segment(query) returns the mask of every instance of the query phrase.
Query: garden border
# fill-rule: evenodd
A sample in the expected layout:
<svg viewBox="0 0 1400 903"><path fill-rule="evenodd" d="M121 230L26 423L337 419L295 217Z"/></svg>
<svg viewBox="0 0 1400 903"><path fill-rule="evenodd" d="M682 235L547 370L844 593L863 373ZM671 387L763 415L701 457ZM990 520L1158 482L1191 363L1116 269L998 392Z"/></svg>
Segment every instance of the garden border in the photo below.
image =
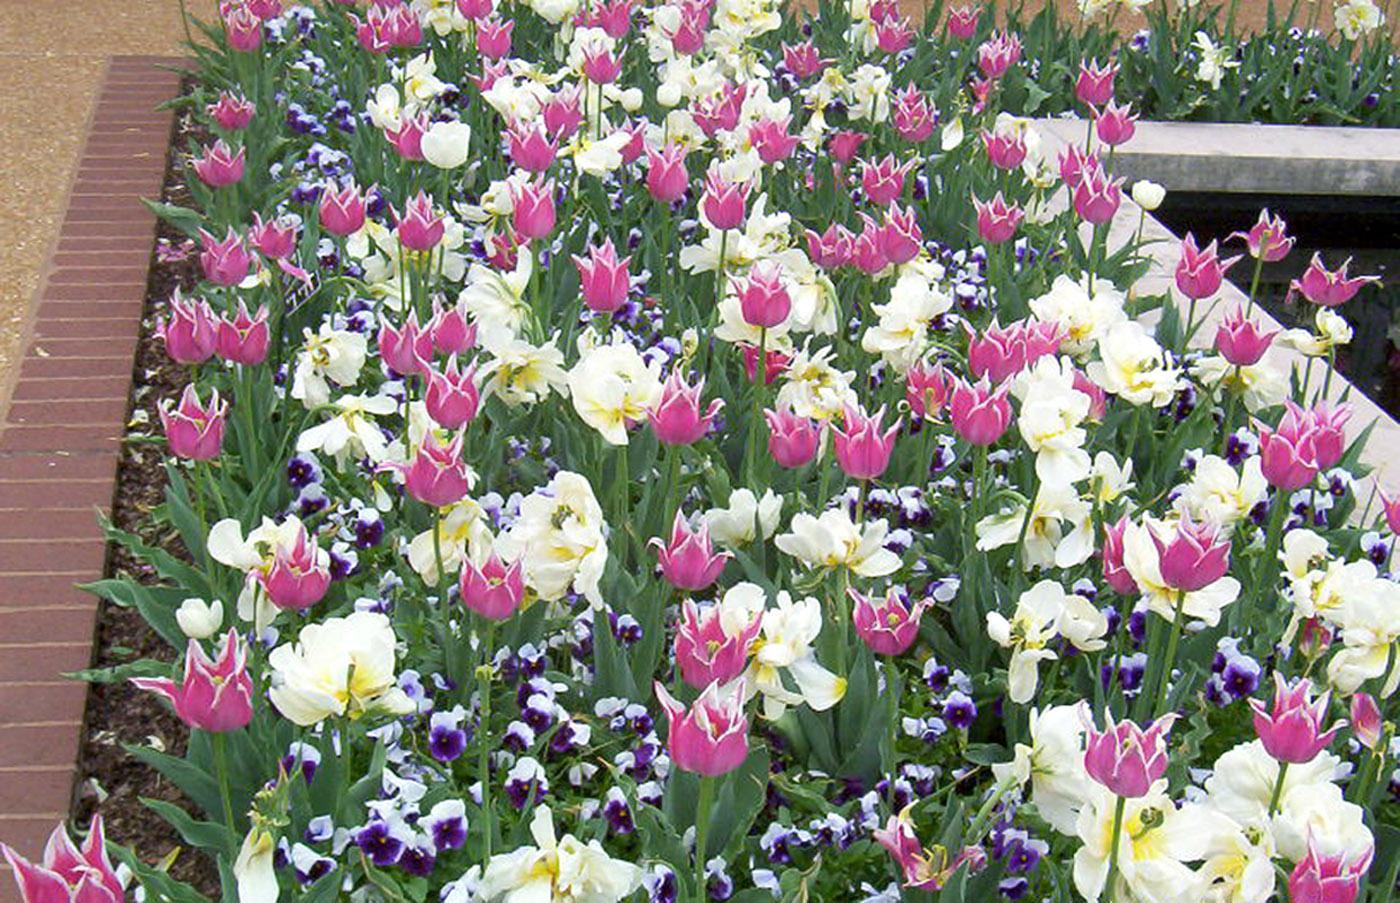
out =
<svg viewBox="0 0 1400 903"><path fill-rule="evenodd" d="M160 196L165 174L174 113L157 107L178 94L181 58L116 55L108 60L102 88L89 117L83 152L71 177L66 213L46 263L0 437L0 836L25 856L38 856L55 825L68 820L84 726L87 685L60 676L91 664L98 600L75 585L103 577L108 545L96 523L93 510L110 513L131 388L133 363L140 328L157 221L139 199ZM0 903L19 900L7 867L0 862Z"/></svg>

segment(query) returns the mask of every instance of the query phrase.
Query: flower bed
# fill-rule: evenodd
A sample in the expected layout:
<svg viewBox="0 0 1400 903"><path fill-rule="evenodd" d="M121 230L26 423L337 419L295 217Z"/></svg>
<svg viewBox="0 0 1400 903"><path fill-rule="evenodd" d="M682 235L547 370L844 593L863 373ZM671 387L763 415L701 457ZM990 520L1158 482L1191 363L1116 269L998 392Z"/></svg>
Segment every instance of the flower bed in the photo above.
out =
<svg viewBox="0 0 1400 903"><path fill-rule="evenodd" d="M1174 296L1149 289L1146 256L1110 164L1134 117L1112 105L1114 73L1086 66L1077 90L1101 111L1085 143L1049 157L1029 123L1006 112L1028 62L1009 33L920 40L905 54L881 42L909 28L887 4L862 9L849 42L844 8L802 24L763 3L559 5L299 6L227 3L184 106L191 114L189 197L153 205L186 238L163 243L162 258L197 260L197 285L171 296L159 335L186 388L157 409L168 446L162 499L145 524L120 519L108 532L132 566L93 589L143 618L174 654L109 665L87 676L163 696L190 731L188 742L129 747L184 795L147 804L215 865L201 879L105 839L98 820L81 849L60 832L40 864L10 856L30 900L70 891L116 900L130 880L158 899L200 899L191 882L213 877L240 900L367 898L464 901L1062 899L1265 901L1285 887L1293 900L1386 898L1400 866L1389 777L1399 590L1387 572L1400 505L1376 505L1330 367L1348 331L1336 312L1373 280L1298 261L1298 291L1316 306L1315 328L1273 334L1244 299L1217 317L1225 279L1289 255L1285 223L1265 217L1230 239L1241 259L1188 236L1175 251ZM1130 193L1149 209L1161 192L1141 182Z"/></svg>

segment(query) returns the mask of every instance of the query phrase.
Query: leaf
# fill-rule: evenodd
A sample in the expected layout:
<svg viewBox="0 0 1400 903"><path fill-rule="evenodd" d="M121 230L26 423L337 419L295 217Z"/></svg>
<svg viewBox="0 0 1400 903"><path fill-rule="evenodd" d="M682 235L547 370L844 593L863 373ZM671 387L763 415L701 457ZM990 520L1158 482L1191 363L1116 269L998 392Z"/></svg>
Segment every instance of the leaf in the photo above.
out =
<svg viewBox="0 0 1400 903"><path fill-rule="evenodd" d="M225 849L229 835L224 826L211 822L197 820L177 806L165 801L142 797L141 802L158 814L174 828L186 842L202 848L221 851Z"/></svg>
<svg viewBox="0 0 1400 903"><path fill-rule="evenodd" d="M197 805L206 813L218 813L221 808L218 786L213 776L186 760L174 757L150 748L127 744L123 747L133 757L155 769L177 786Z"/></svg>
<svg viewBox="0 0 1400 903"><path fill-rule="evenodd" d="M175 614L180 603L192 593L180 587L160 586L146 586L124 578L109 578L79 585L79 588L123 607L135 608L152 628L170 645L177 650L185 650L188 640L179 625Z"/></svg>
<svg viewBox="0 0 1400 903"><path fill-rule="evenodd" d="M146 864L128 848L109 841L106 845L109 853L132 871L145 892L145 900L149 903L195 903L201 901L208 903L208 899L191 886L173 878L165 871Z"/></svg>
<svg viewBox="0 0 1400 903"><path fill-rule="evenodd" d="M110 667L86 669L62 674L66 678L90 683L105 684L122 683L134 677L168 677L171 672L171 666L169 662L152 659L142 659Z"/></svg>
<svg viewBox="0 0 1400 903"><path fill-rule="evenodd" d="M204 223L204 218L198 211L172 204L142 198L142 203L157 217L169 223L177 229L191 237L197 237Z"/></svg>

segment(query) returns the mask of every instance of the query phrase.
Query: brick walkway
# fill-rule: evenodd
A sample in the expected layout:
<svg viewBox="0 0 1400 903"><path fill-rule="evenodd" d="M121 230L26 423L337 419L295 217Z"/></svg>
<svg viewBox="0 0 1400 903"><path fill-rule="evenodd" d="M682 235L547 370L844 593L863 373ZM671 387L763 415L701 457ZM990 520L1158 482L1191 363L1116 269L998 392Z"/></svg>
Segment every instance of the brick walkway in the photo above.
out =
<svg viewBox="0 0 1400 903"><path fill-rule="evenodd" d="M74 586L103 576L107 548L96 524L96 511L110 512L154 234L154 220L139 200L160 194L172 119L172 112L155 108L178 93L179 75L164 68L181 62L170 58L119 56L110 60L72 187L59 239L45 273L35 321L0 439L0 838L30 857L38 857L48 834L70 811L84 717L86 686L63 678L60 674L90 665L98 601ZM0 903L18 899L9 870L0 863Z"/></svg>

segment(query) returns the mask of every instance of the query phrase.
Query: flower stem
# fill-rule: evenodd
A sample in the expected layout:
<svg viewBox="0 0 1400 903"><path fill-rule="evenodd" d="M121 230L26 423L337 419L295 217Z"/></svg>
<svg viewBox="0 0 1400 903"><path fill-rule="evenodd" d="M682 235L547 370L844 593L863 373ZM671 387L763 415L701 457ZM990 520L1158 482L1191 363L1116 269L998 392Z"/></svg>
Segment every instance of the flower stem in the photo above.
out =
<svg viewBox="0 0 1400 903"><path fill-rule="evenodd" d="M1004 796L1017 782L1014 776L1009 775L996 785L991 796L986 800L978 811L964 838L963 845L970 846L978 843L994 810Z"/></svg>
<svg viewBox="0 0 1400 903"><path fill-rule="evenodd" d="M716 778L709 776L700 776L696 821L695 862L695 903L704 903L708 897L706 885L706 858L711 809L715 793Z"/></svg>
<svg viewBox="0 0 1400 903"><path fill-rule="evenodd" d="M1277 813L1290 763L1282 760L1279 764L1278 775L1271 794L1268 810L1268 816L1271 817Z"/></svg>
<svg viewBox="0 0 1400 903"><path fill-rule="evenodd" d="M1116 800L1112 826L1112 834L1110 852L1109 868L1105 884L1106 900L1111 903L1115 900L1116 895L1114 886L1118 875L1118 860L1126 802L1126 798L1119 796Z"/></svg>
<svg viewBox="0 0 1400 903"><path fill-rule="evenodd" d="M219 786L222 810L228 837L230 855L236 855L238 847L237 831L234 820L227 762L226 737L223 732L213 732L211 737L215 770Z"/></svg>
<svg viewBox="0 0 1400 903"><path fill-rule="evenodd" d="M887 707L888 730L887 737L888 744L885 771L889 782L891 806L893 810L895 775L898 764L897 744L900 723L899 716L898 691L896 657L891 655L886 657L886 683L885 692Z"/></svg>
<svg viewBox="0 0 1400 903"><path fill-rule="evenodd" d="M1186 594L1185 590L1178 590L1176 602L1165 654L1163 659L1158 681L1157 698L1153 711L1154 718L1162 714L1166 706L1171 674L1182 629L1182 617Z"/></svg>
<svg viewBox="0 0 1400 903"><path fill-rule="evenodd" d="M495 623L483 617L485 627L482 636L482 662L476 672L481 715L477 732L478 752L478 777L481 789L481 815L483 827L483 861L490 862L494 830L490 788L489 755L491 739L490 721L491 711L491 686L493 666L493 652Z"/></svg>

